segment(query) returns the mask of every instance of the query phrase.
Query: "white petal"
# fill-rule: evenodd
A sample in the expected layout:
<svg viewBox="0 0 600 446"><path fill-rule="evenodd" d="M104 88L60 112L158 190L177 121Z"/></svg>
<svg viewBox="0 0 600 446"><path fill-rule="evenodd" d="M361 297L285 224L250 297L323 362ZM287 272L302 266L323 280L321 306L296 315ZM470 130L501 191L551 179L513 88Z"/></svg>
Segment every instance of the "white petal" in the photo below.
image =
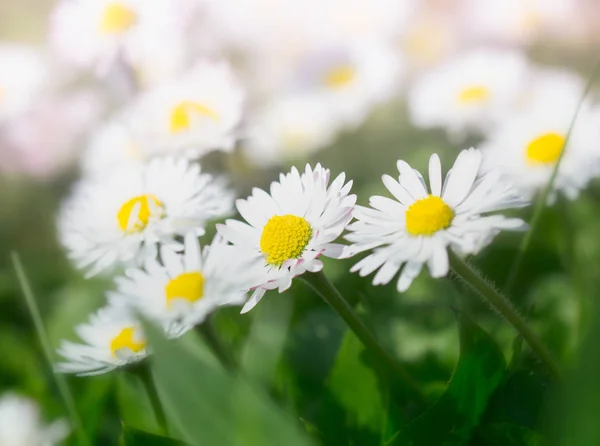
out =
<svg viewBox="0 0 600 446"><path fill-rule="evenodd" d="M429 177L431 192L432 195L439 196L441 195L442 183L442 175L440 157L435 153L431 155L429 163Z"/></svg>
<svg viewBox="0 0 600 446"><path fill-rule="evenodd" d="M455 207L461 203L469 193L478 174L479 168L481 161L481 152L474 149L468 149L461 152L458 156L453 166L445 184L442 198L450 207Z"/></svg>

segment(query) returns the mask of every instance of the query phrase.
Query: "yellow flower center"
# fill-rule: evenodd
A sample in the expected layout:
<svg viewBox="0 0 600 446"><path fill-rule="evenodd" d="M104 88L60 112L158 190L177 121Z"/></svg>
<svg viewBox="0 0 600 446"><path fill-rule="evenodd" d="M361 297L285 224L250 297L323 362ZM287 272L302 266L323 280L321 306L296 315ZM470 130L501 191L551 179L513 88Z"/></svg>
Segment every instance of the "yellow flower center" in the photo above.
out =
<svg viewBox="0 0 600 446"><path fill-rule="evenodd" d="M174 134L184 131L189 130L192 117L193 114L207 117L215 121L219 121L220 117L214 110L200 103L189 101L182 101L173 108L170 117L170 132Z"/></svg>
<svg viewBox="0 0 600 446"><path fill-rule="evenodd" d="M164 209L163 204L153 195L146 194L132 198L122 205L118 212L117 218L120 229L129 233L142 231L146 226L152 216L161 217ZM135 218L131 217L135 214Z"/></svg>
<svg viewBox="0 0 600 446"><path fill-rule="evenodd" d="M429 195L428 197L418 200L410 206L406 212L406 229L408 233L414 236L424 235L425 236L430 236L437 232L450 226L454 216L453 210L438 196Z"/></svg>
<svg viewBox="0 0 600 446"><path fill-rule="evenodd" d="M526 157L529 164L554 164L560 156L566 139L560 134L551 132L539 136L533 140L527 145L526 152Z"/></svg>
<svg viewBox="0 0 600 446"><path fill-rule="evenodd" d="M309 242L312 235L312 229L310 225L304 218L289 214L281 216L274 216L269 219L263 230L260 241L260 247L268 264L280 266L287 260L300 257Z"/></svg>
<svg viewBox="0 0 600 446"><path fill-rule="evenodd" d="M490 93L489 89L485 86L481 85L475 85L465 88L459 93L458 98L458 102L463 105L469 105L480 104L486 102L490 97Z"/></svg>
<svg viewBox="0 0 600 446"><path fill-rule="evenodd" d="M340 88L348 85L354 80L356 76L356 72L354 68L348 65L342 65L344 66L339 66L331 70L326 73L323 80L326 86L333 88Z"/></svg>
<svg viewBox="0 0 600 446"><path fill-rule="evenodd" d="M111 2L106 7L100 23L100 31L105 34L119 34L125 32L134 25L137 19L136 13L130 8L118 2Z"/></svg>
<svg viewBox="0 0 600 446"><path fill-rule="evenodd" d="M167 306L171 306L174 299L184 299L192 303L199 300L203 297L204 276L199 272L186 272L169 281L165 288L165 293Z"/></svg>
<svg viewBox="0 0 600 446"><path fill-rule="evenodd" d="M136 327L127 327L122 329L118 335L111 341L110 346L111 351L113 356L117 357L116 352L121 349L127 348L136 354L146 348L146 342L143 340L137 340L133 338L136 332Z"/></svg>

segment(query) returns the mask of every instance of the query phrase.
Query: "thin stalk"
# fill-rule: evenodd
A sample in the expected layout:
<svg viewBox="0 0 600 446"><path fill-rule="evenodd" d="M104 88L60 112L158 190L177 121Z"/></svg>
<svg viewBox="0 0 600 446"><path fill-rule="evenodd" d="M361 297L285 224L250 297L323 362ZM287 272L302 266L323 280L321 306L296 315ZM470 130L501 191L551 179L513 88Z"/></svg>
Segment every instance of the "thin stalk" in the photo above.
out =
<svg viewBox="0 0 600 446"><path fill-rule="evenodd" d="M453 271L488 303L513 326L522 337L530 346L540 359L544 362L553 378L558 381L561 379L561 373L557 365L550 352L528 325L525 320L521 317L508 299L495 290L481 274L475 270L467 263L452 252L449 252L450 264Z"/></svg>
<svg viewBox="0 0 600 446"><path fill-rule="evenodd" d="M53 363L54 365L53 353L47 332L38 308L36 300L17 252L11 252L11 259L23 294L29 311L33 321L38 338L47 361L51 369L54 370ZM73 397L64 375L53 372L53 376L76 435L78 440L78 444L82 446L86 446L90 444L86 434Z"/></svg>
<svg viewBox="0 0 600 446"><path fill-rule="evenodd" d="M592 87L593 81L597 72L600 67L600 58L595 63L581 97L578 103L563 143L562 149L556 162L549 180L536 202L532 217L529 223L529 229L522 238L518 251L508 275L504 288L505 293L510 294L515 283L518 277L518 274L526 252L531 242L532 237L541 220L541 216L550 194L566 149L581 108L585 98Z"/></svg>
<svg viewBox="0 0 600 446"><path fill-rule="evenodd" d="M209 315L204 322L196 327L197 332L202 336L214 354L225 368L231 371L235 371L237 367L237 364L230 351L225 345L215 328Z"/></svg>
<svg viewBox="0 0 600 446"><path fill-rule="evenodd" d="M135 369L134 373L138 376L144 387L148 396L151 405L157 422L163 434L168 436L169 432L166 416L164 409L159 397L157 389L148 364L147 361Z"/></svg>
<svg viewBox="0 0 600 446"><path fill-rule="evenodd" d="M409 374L381 345L374 335L358 317L352 308L335 287L327 278L322 271L317 273L307 273L301 276L339 315L345 322L367 349L377 356L380 360L387 364L408 386L416 395L421 396L416 384Z"/></svg>

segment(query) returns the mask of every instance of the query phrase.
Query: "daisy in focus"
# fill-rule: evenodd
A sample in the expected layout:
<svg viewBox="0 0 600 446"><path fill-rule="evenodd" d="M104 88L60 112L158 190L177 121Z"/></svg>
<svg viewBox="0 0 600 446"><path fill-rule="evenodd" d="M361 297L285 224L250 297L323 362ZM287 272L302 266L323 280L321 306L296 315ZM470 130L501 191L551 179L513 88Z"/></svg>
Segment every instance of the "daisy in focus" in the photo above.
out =
<svg viewBox="0 0 600 446"><path fill-rule="evenodd" d="M198 157L211 150L232 150L237 139L237 130L243 113L244 91L225 62L213 62L208 60L200 62L178 79L149 91L141 96L129 111L136 131L141 135L151 152L171 153L182 150L190 156Z"/></svg>
<svg viewBox="0 0 600 446"><path fill-rule="evenodd" d="M21 114L37 101L46 83L48 72L47 66L41 53L30 46L4 42L0 42L0 124Z"/></svg>
<svg viewBox="0 0 600 446"><path fill-rule="evenodd" d="M408 105L411 120L415 126L422 128L445 127L451 134L462 136L470 132L481 132L487 130L493 122L504 117L512 108L518 99L527 75L527 61L524 55L518 52L497 50L485 50L479 49L448 61L426 73L413 85L408 97Z"/></svg>
<svg viewBox="0 0 600 446"><path fill-rule="evenodd" d="M145 259L156 257L158 242L175 250L183 248L175 237L191 232L197 235L205 234L204 227L208 220L225 216L232 210L233 196L223 185L221 180L207 174L201 174L200 165L189 163L185 158L156 158L145 164L125 166L107 175L83 179L76 185L72 194L63 205L58 221L59 237L67 252L78 268L86 269L88 277L115 266L129 266L142 263Z"/></svg>
<svg viewBox="0 0 600 446"><path fill-rule="evenodd" d="M0 397L0 445L5 446L53 446L61 444L64 439L68 436L70 429L66 421L61 420L56 421L49 425L45 425L42 420L39 408L35 401L19 395L11 393L6 393Z"/></svg>
<svg viewBox="0 0 600 446"><path fill-rule="evenodd" d="M246 292L255 284L256 274L244 259L237 256L233 248L217 236L210 245L201 249L195 234L186 234L184 254L178 254L167 248L161 248L161 259L164 266L155 259L149 259L145 262L144 269L131 269L125 272L127 276L116 278L117 290L108 297L114 302L124 302L136 308L152 319L162 324L169 336L177 338L196 325L201 324L209 314L219 307L231 305L242 305L246 300Z"/></svg>
<svg viewBox="0 0 600 446"><path fill-rule="evenodd" d="M186 9L182 0L155 0L151 2L143 0L61 0L56 7L51 18L49 40L60 57L82 68L94 68L101 73L106 72L117 58L129 62L135 61L137 53L155 42L157 34L168 36L180 32L186 20Z"/></svg>
<svg viewBox="0 0 600 446"><path fill-rule="evenodd" d="M507 218L501 215L486 215L491 212L526 206L527 202L520 198L510 184L502 181L500 172L492 170L484 175L479 175L482 158L480 150L468 149L461 152L443 182L440 158L435 154L431 156L429 164L430 191L420 174L404 161L398 161L399 179L384 174L383 183L395 199L379 196L370 197L370 208L357 206L355 213L357 221L348 226L349 233L344 237L353 244L345 249L345 255L350 256L366 251L374 251L351 268L363 277L378 270L373 280L373 285L386 285L400 272L396 287L400 293L406 291L426 263L432 277L438 278L447 275L449 269L448 248L460 254L474 254L488 244L502 230L523 230L527 226L521 219Z"/></svg>
<svg viewBox="0 0 600 446"><path fill-rule="evenodd" d="M101 309L91 316L88 322L75 327L75 331L85 344L77 344L63 339L57 353L64 358L65 362L57 363L55 368L58 373L74 373L80 376L88 376L106 373L121 367L140 361L148 356L147 342L140 324L127 310L126 306L112 305Z"/></svg>
<svg viewBox="0 0 600 446"><path fill-rule="evenodd" d="M324 268L320 256L339 258L343 250L343 245L334 243L351 219L357 196L349 194L352 185L351 181L345 184L345 174L341 174L329 185L330 171L318 164L313 170L308 164L301 175L295 167L287 175L281 174L279 182L271 182L270 194L256 187L248 199L240 199L236 201L237 210L246 222L230 219L217 227L219 233L234 246L236 254L243 258L250 258L257 267L256 287L241 313L249 312L270 289L278 289L280 293L291 287L292 279L306 272L316 272Z"/></svg>
<svg viewBox="0 0 600 446"><path fill-rule="evenodd" d="M583 80L574 74L558 71L542 71L537 73L534 84L528 93L524 105L497 126L482 146L482 150L485 154L485 168L501 168L518 188L523 196L530 198L547 186L557 162L564 151L549 199L552 202L559 191L570 199L574 199L590 180L600 174L600 109L587 99L583 101L567 143L567 134L584 90Z"/></svg>

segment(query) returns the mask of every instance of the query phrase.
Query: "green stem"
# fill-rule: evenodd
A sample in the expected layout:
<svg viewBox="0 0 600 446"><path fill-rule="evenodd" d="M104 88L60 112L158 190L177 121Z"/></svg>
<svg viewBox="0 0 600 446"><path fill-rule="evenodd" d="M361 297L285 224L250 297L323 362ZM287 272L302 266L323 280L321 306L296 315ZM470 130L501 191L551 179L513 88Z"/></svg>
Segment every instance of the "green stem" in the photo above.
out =
<svg viewBox="0 0 600 446"><path fill-rule="evenodd" d="M358 317L352 308L335 287L327 278L322 271L317 273L307 273L301 276L339 315L345 322L367 349L377 356L381 361L389 366L408 386L412 390L420 397L420 392L415 382L406 370L386 351L368 328Z"/></svg>
<svg viewBox="0 0 600 446"><path fill-rule="evenodd" d="M134 372L139 378L145 389L154 413L157 422L160 427L163 435L168 435L169 431L165 412L159 397L157 389L153 378L150 369L148 362L141 364L140 363L138 368L135 368Z"/></svg>
<svg viewBox="0 0 600 446"><path fill-rule="evenodd" d="M537 227L541 220L542 213L549 197L568 143L571 137L572 132L584 100L591 88L597 71L600 67L600 59L598 59L595 64L588 79L588 81L580 98L563 143L561 151L552 171L551 177L536 202L532 217L529 223L529 228L522 239L518 251L508 275L504 288L504 292L510 295L512 288L517 280L519 271L526 252L531 242L532 237Z"/></svg>
<svg viewBox="0 0 600 446"><path fill-rule="evenodd" d="M521 317L508 299L496 291L480 273L475 270L466 262L450 251L449 253L450 261L450 265L453 271L461 278L512 325L538 356L546 365L551 375L557 380L561 380L561 374L557 365L550 352L528 325L525 320Z"/></svg>
<svg viewBox="0 0 600 446"><path fill-rule="evenodd" d="M20 285L37 333L39 341L47 361L52 369L54 363L52 350L47 332L33 293L18 254L14 252L10 256ZM57 373L52 373L58 389L78 440L78 443L82 446L86 446L90 444L86 434L73 397L64 375Z"/></svg>
<svg viewBox="0 0 600 446"><path fill-rule="evenodd" d="M211 350L225 368L231 371L235 371L237 367L236 361L231 354L230 350L226 347L215 328L209 315L205 321L196 327L197 332L201 335L209 346Z"/></svg>

